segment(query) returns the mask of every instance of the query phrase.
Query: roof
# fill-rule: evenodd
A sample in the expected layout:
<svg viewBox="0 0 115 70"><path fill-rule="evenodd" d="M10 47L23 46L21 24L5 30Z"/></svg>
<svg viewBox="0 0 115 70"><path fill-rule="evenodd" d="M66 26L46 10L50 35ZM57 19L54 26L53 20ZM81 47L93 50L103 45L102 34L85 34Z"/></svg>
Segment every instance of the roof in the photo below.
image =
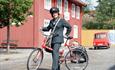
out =
<svg viewBox="0 0 115 70"><path fill-rule="evenodd" d="M83 6L87 6L87 3L84 2L80 0L68 0L76 4Z"/></svg>

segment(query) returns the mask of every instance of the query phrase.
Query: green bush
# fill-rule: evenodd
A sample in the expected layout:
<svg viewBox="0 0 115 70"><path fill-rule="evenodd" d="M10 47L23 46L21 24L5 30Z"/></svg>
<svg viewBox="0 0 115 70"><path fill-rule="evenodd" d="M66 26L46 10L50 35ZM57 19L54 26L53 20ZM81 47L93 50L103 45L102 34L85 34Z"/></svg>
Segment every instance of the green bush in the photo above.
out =
<svg viewBox="0 0 115 70"><path fill-rule="evenodd" d="M105 23L93 22L89 22L82 25L84 26L81 26L85 29L113 29L114 26L115 28L115 23L113 24L112 22L111 24Z"/></svg>

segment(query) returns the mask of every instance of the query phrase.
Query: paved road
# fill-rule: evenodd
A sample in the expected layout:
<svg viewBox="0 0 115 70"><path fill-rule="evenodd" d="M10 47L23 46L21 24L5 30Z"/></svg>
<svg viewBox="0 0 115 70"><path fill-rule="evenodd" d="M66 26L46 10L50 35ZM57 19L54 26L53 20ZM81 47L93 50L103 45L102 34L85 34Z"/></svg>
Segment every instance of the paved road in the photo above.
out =
<svg viewBox="0 0 115 70"><path fill-rule="evenodd" d="M89 64L86 70L115 70L115 47L112 47L108 49L91 50L86 50L88 51L89 59ZM0 70L27 70L26 68L27 58L32 50L28 49L23 49L11 50L11 53L9 54L5 54L3 50L1 48L0 50ZM52 61L51 56L49 53L45 53L45 57L42 65L40 70L52 70L50 69L51 67L51 59ZM60 67L63 67L62 70L66 70L66 69L64 65L64 64Z"/></svg>
<svg viewBox="0 0 115 70"><path fill-rule="evenodd" d="M85 70L115 70L115 47L111 47L110 49L106 49L92 50L88 50L89 58L90 58L89 63L89 65L87 69Z"/></svg>

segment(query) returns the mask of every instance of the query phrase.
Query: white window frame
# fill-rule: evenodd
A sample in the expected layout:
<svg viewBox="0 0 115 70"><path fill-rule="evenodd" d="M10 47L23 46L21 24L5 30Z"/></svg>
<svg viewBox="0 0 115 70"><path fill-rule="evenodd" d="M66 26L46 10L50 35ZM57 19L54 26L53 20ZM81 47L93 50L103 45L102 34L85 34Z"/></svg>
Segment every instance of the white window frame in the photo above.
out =
<svg viewBox="0 0 115 70"><path fill-rule="evenodd" d="M63 36L67 36L65 35L67 31L67 28L64 27L63 34ZM63 47L67 39L64 38L64 43L62 43L62 45ZM66 43L69 44L69 41Z"/></svg>
<svg viewBox="0 0 115 70"><path fill-rule="evenodd" d="M73 36L74 38L78 38L79 36L79 30L78 25L73 25Z"/></svg>
<svg viewBox="0 0 115 70"><path fill-rule="evenodd" d="M49 10L51 9L52 5L52 0L44 0L44 9Z"/></svg>
<svg viewBox="0 0 115 70"><path fill-rule="evenodd" d="M76 18L79 19L80 19L80 7L78 6L76 6Z"/></svg>
<svg viewBox="0 0 115 70"><path fill-rule="evenodd" d="M70 20L70 13L69 12L65 12L64 14L64 18L66 21Z"/></svg>
<svg viewBox="0 0 115 70"><path fill-rule="evenodd" d="M64 0L64 13L67 12L68 12L68 0Z"/></svg>
<svg viewBox="0 0 115 70"><path fill-rule="evenodd" d="M62 0L57 0L57 6L59 9L61 14L62 12Z"/></svg>
<svg viewBox="0 0 115 70"><path fill-rule="evenodd" d="M74 8L76 8L75 4L72 4L71 15L74 19L76 14L75 15L76 10L75 12L76 9Z"/></svg>
<svg viewBox="0 0 115 70"><path fill-rule="evenodd" d="M49 25L50 21L49 19L44 19L44 21L43 26L46 27ZM46 35L50 35L51 31L52 30L48 31L44 31L43 34Z"/></svg>

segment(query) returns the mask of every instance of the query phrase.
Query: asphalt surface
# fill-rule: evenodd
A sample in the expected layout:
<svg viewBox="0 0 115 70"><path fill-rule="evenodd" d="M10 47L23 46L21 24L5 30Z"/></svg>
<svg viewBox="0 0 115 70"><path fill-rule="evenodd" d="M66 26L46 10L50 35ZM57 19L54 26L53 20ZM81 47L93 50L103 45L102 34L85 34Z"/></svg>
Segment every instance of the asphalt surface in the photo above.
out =
<svg viewBox="0 0 115 70"><path fill-rule="evenodd" d="M99 50L90 49L90 51L87 47L87 51L89 56L89 64L86 70L115 70L115 47L112 47L108 49L97 49ZM20 49L14 50L16 49L11 50L9 54L6 53L4 49L0 49L0 70L27 70L26 63L27 65L27 59L29 55L32 50L33 49ZM40 70L51 70L51 66L52 62L51 54L46 52L45 51L44 60L41 66ZM61 65L61 70L67 70L64 64Z"/></svg>

